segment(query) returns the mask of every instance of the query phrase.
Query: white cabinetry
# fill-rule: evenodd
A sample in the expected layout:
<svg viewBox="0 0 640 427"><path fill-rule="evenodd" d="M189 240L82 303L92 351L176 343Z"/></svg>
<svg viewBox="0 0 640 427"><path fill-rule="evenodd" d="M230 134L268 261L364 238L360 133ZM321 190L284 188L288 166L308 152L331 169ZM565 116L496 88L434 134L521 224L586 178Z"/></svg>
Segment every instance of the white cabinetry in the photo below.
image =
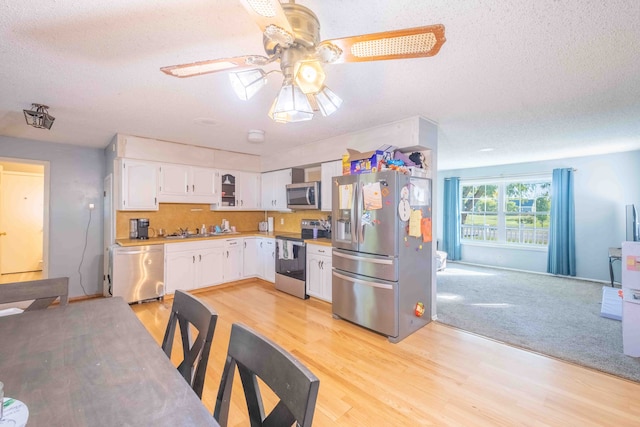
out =
<svg viewBox="0 0 640 427"><path fill-rule="evenodd" d="M287 207L286 192L286 185L295 182L302 182L304 179L304 170L298 169L285 169L277 171L262 173L262 209L268 210L288 211Z"/></svg>
<svg viewBox="0 0 640 427"><path fill-rule="evenodd" d="M115 162L116 174L115 172L118 192L117 202L118 210L132 210L141 211L158 210L157 188L158 184L158 167L157 163L144 161L125 159L116 159Z"/></svg>
<svg viewBox="0 0 640 427"><path fill-rule="evenodd" d="M342 160L327 162L321 164L321 211L332 211L332 190L334 186L332 180L333 176L342 176Z"/></svg>
<svg viewBox="0 0 640 427"><path fill-rule="evenodd" d="M243 272L243 238L238 238L236 239L224 239L223 266L223 282L229 282L239 280L242 278Z"/></svg>
<svg viewBox="0 0 640 427"><path fill-rule="evenodd" d="M243 244L243 277L247 278L259 276L261 272L260 260L257 247L257 239L254 237L245 237Z"/></svg>
<svg viewBox="0 0 640 427"><path fill-rule="evenodd" d="M158 197L160 202L180 203L213 203L216 201L215 184L214 186L216 170L212 168L208 168L173 164L161 164L159 170L159 195Z"/></svg>
<svg viewBox="0 0 640 427"><path fill-rule="evenodd" d="M271 238L258 238L257 241L258 257L260 264L261 271L258 272L258 276L267 281L275 284L275 239Z"/></svg>
<svg viewBox="0 0 640 427"><path fill-rule="evenodd" d="M332 248L327 246L319 245L307 244L307 271L306 286L308 295L330 302L332 301Z"/></svg>
<svg viewBox="0 0 640 427"><path fill-rule="evenodd" d="M237 174L240 182L239 189L239 194L236 201L236 206L241 210L249 210L260 209L262 205L261 200L261 173L245 172L238 172Z"/></svg>
<svg viewBox="0 0 640 427"><path fill-rule="evenodd" d="M261 208L260 186L261 178L260 173L223 170L219 170L216 174L216 200L212 207L213 209L232 210L255 210Z"/></svg>
<svg viewBox="0 0 640 427"><path fill-rule="evenodd" d="M223 280L223 257L224 245L223 241L210 240L196 242L174 243L165 245L165 293L173 294L176 289L187 290L220 284Z"/></svg>

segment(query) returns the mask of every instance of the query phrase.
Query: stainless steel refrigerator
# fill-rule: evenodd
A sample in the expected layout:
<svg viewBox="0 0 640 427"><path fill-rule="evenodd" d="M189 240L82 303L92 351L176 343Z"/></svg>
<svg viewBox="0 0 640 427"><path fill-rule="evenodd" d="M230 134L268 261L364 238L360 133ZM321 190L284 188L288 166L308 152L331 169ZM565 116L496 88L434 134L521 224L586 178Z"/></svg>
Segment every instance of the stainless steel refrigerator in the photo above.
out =
<svg viewBox="0 0 640 427"><path fill-rule="evenodd" d="M398 342L428 323L432 317L431 294L431 271L433 262L431 238L431 180L407 175L390 170L376 173L334 177L332 195L332 244L333 248L332 303L334 317L347 320L387 336L390 342Z"/></svg>

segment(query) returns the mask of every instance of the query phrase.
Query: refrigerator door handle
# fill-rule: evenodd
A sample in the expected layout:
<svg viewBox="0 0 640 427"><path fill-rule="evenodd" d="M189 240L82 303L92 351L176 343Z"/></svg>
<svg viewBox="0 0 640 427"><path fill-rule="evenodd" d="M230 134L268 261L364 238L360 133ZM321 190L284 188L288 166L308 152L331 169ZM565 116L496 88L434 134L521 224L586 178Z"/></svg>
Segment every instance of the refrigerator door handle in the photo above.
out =
<svg viewBox="0 0 640 427"><path fill-rule="evenodd" d="M361 208L362 210L358 215L358 243L363 245L364 241L364 231L365 223L362 219L362 215L364 214L364 200L359 200L358 207L359 211ZM364 182L359 189L359 198L363 198L363 194Z"/></svg>
<svg viewBox="0 0 640 427"><path fill-rule="evenodd" d="M374 287L391 290L394 289L392 285L383 284L364 280L351 277L343 275L334 271L333 270L333 275L347 281L364 285L372 287Z"/></svg>
<svg viewBox="0 0 640 427"><path fill-rule="evenodd" d="M350 221L350 225L351 243L358 243L356 234L357 226L356 221L358 220L357 216L358 202L357 204L358 198L357 194L358 190L357 182L354 186L355 191L353 193L351 214Z"/></svg>
<svg viewBox="0 0 640 427"><path fill-rule="evenodd" d="M364 261L372 263L380 264L391 265L393 264L393 260L389 259L383 259L373 258L361 257L350 255L345 254L334 250L333 253L334 256L340 257L352 260L360 261Z"/></svg>

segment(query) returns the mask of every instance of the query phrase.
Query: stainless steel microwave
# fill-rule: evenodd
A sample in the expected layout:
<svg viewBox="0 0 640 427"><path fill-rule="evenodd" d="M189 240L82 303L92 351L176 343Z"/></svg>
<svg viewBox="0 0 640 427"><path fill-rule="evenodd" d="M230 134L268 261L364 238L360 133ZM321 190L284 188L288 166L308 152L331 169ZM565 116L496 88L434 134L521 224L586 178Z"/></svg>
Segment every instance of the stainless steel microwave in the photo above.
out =
<svg viewBox="0 0 640 427"><path fill-rule="evenodd" d="M320 182L310 182L290 184L286 185L287 205L288 208L294 210L301 210L305 209L318 210L320 209Z"/></svg>

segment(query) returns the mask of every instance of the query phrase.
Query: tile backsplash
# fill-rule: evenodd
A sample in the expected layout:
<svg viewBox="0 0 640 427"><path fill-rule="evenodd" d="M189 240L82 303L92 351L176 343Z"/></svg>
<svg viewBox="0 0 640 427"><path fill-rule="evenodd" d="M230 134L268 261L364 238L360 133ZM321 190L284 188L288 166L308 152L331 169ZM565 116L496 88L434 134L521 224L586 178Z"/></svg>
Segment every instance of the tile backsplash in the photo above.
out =
<svg viewBox="0 0 640 427"><path fill-rule="evenodd" d="M258 222L265 221L267 217L274 217L274 232L300 232L300 221L305 218L318 219L326 219L328 213L316 210L298 211L289 213L256 211L211 211L209 204L181 204L161 203L158 211L116 211L116 239L125 239L129 237L129 220L133 218L148 218L150 222L150 229L149 234L153 237L158 229L162 228L169 234L187 226L190 230L197 230L204 224L208 227L212 225L220 225L223 219L227 219L231 226L235 226L239 232L258 231Z"/></svg>

